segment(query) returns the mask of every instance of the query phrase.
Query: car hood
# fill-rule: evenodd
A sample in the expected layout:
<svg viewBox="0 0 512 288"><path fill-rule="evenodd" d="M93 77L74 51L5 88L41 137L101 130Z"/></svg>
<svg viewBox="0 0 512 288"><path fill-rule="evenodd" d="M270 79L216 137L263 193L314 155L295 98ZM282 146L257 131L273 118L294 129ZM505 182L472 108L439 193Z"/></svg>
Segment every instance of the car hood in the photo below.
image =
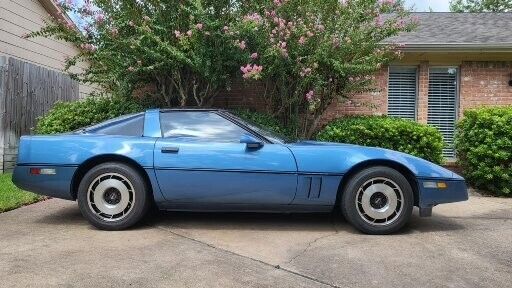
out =
<svg viewBox="0 0 512 288"><path fill-rule="evenodd" d="M300 141L287 145L294 155L297 161L298 170L301 172L328 173L345 173L352 168L365 162L374 161L384 163L393 162L401 165L409 170L417 177L426 178L462 179L462 177L443 167L423 159L404 153L382 148L361 146L351 144L311 141Z"/></svg>

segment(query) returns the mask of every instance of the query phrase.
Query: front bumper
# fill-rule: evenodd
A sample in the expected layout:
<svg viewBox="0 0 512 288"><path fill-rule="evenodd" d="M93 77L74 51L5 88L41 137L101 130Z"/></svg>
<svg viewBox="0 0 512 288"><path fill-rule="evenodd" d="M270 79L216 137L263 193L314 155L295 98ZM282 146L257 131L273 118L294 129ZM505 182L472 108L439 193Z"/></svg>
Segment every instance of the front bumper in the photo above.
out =
<svg viewBox="0 0 512 288"><path fill-rule="evenodd" d="M463 179L418 179L419 197L418 206L421 208L431 208L439 204L456 202L465 201L469 199L468 193L468 189L466 183ZM431 186L424 183L431 183L433 182L442 182L446 183L446 188L428 188L424 186Z"/></svg>
<svg viewBox="0 0 512 288"><path fill-rule="evenodd" d="M71 190L71 185L73 177L77 167L64 167L35 165L17 165L14 170L13 175L13 182L18 188L38 194L58 198L69 200L74 200ZM30 169L35 167L45 169L55 169L55 175L35 175L30 173Z"/></svg>

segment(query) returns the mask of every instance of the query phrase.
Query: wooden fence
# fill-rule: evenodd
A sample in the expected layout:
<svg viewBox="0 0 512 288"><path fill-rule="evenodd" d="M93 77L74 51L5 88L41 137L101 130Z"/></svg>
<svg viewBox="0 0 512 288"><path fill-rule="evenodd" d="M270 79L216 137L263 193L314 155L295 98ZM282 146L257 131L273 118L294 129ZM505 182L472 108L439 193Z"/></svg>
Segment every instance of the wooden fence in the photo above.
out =
<svg viewBox="0 0 512 288"><path fill-rule="evenodd" d="M20 136L31 134L38 118L47 112L53 105L56 101L67 101L79 99L79 87L78 83L65 74L12 58L0 56L0 172L5 172L11 170L15 166L18 145Z"/></svg>

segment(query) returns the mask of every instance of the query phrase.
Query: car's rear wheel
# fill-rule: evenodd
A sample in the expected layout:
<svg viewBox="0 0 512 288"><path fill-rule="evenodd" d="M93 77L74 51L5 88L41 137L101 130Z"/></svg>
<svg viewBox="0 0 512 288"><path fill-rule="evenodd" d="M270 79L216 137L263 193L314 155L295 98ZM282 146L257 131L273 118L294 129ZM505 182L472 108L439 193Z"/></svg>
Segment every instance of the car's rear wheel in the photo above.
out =
<svg viewBox="0 0 512 288"><path fill-rule="evenodd" d="M79 207L82 213L93 226L105 230L120 230L125 229L134 225L142 219L146 213L150 205L150 198L148 194L149 189L143 177L134 169L130 166L123 163L113 162L100 164L86 173L79 185L77 198Z"/></svg>
<svg viewBox="0 0 512 288"><path fill-rule="evenodd" d="M361 171L349 179L344 189L341 201L341 209L344 216L354 227L363 232L369 234L389 234L397 231L405 225L411 216L414 202L412 187L404 176L399 172L394 169L383 166L376 166Z"/></svg>

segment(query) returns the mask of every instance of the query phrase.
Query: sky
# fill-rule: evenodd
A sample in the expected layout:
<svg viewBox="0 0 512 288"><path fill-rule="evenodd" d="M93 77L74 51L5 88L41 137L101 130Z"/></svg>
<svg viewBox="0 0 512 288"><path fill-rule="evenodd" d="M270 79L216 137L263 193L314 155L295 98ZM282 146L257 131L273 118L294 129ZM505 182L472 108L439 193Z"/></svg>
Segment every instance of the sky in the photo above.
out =
<svg viewBox="0 0 512 288"><path fill-rule="evenodd" d="M407 7L413 7L414 10L418 12L428 12L430 8L435 12L445 12L449 11L449 4L450 0L405 0ZM80 23L80 21L77 16L78 15L70 15L70 16L75 23ZM82 3L83 0L76 0L73 2L78 3Z"/></svg>
<svg viewBox="0 0 512 288"><path fill-rule="evenodd" d="M435 12L448 12L449 10L449 0L405 0L406 4L409 8L410 7L414 6L414 10L418 12L430 11L429 10L429 6Z"/></svg>

